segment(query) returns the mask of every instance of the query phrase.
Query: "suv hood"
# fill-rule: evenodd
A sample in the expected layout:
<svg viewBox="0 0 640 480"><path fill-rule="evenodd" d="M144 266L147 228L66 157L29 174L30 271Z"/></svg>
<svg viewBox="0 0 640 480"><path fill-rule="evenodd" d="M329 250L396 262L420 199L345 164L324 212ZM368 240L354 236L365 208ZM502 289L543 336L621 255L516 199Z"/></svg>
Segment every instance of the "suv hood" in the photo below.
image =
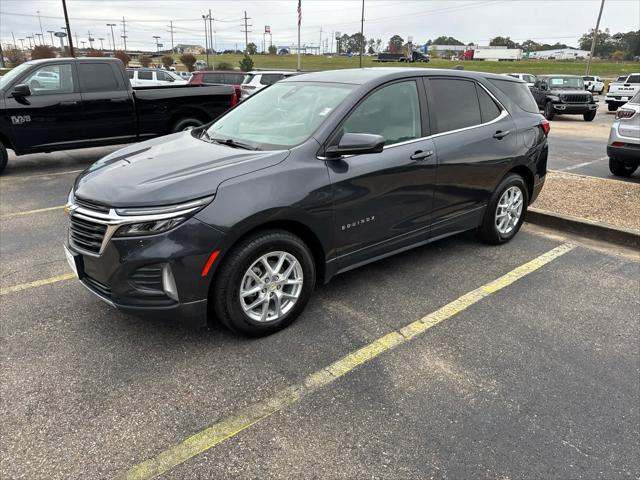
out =
<svg viewBox="0 0 640 480"><path fill-rule="evenodd" d="M96 162L79 175L75 182L74 193L79 199L111 207L136 207L169 205L215 194L219 185L225 180L278 164L288 156L288 150L270 151L251 151L203 141L193 136L192 131L186 131L135 144L116 151Z"/></svg>
<svg viewBox="0 0 640 480"><path fill-rule="evenodd" d="M583 88L573 88L569 87L567 88L554 88L550 89L548 93L552 95L557 95L567 93L582 93L589 94L591 93Z"/></svg>

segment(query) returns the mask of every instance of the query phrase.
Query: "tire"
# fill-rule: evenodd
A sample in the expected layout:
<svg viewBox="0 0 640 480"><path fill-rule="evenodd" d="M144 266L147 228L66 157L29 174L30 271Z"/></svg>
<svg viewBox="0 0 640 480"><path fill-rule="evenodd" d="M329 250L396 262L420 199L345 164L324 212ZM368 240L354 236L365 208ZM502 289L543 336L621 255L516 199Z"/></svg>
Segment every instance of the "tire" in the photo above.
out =
<svg viewBox="0 0 640 480"><path fill-rule="evenodd" d="M315 286L315 265L313 257L307 245L298 237L284 230L266 230L252 235L239 243L224 259L212 285L212 289L209 299L216 317L224 326L237 333L255 337L269 335L290 325L303 311L311 296ZM286 284L274 285L276 274L271 279L260 259L269 254L274 254L266 260L272 268L276 267L280 254L286 254L281 273L293 267L289 279L303 281L290 286ZM291 300L281 299L282 315L276 316L276 299L287 294L298 296L292 304ZM256 315L264 315L264 301L259 300L268 297L266 319L255 318ZM258 289L255 293L241 298L241 289L248 291ZM271 282L266 285L257 283L257 278ZM259 302L254 310L245 310L255 302ZM249 269L257 275L249 276ZM292 258L298 262L296 268ZM270 314L275 318L269 319Z"/></svg>
<svg viewBox="0 0 640 480"><path fill-rule="evenodd" d="M607 105L609 113L617 110L617 105L612 103L608 103Z"/></svg>
<svg viewBox="0 0 640 480"><path fill-rule="evenodd" d="M8 160L8 153L6 148L1 142L0 145L0 176L6 167Z"/></svg>
<svg viewBox="0 0 640 480"><path fill-rule="evenodd" d="M593 121L596 115L596 110L593 110L589 112L584 114L583 115L583 119L588 122Z"/></svg>
<svg viewBox="0 0 640 480"><path fill-rule="evenodd" d="M604 93L605 89L604 87L597 93L600 95L602 95Z"/></svg>
<svg viewBox="0 0 640 480"><path fill-rule="evenodd" d="M512 239L518 232L523 222L527 210L529 195L525 181L520 175L510 173L502 180L492 195L488 205L481 225L478 230L478 235L481 241L488 244L495 245L505 243ZM504 212L504 207L500 206L503 196L508 191L514 192L513 188L520 193L521 207L519 216L510 229L500 229L498 226L497 214L499 209ZM510 216L506 218L509 221L514 217ZM518 204L514 203L514 207Z"/></svg>
<svg viewBox="0 0 640 480"><path fill-rule="evenodd" d="M637 165L627 165L624 161L609 157L609 168L612 174L622 177L628 177L632 175L635 171L637 169Z"/></svg>
<svg viewBox="0 0 640 480"><path fill-rule="evenodd" d="M545 103L544 110L544 118L550 121L554 119L555 113L553 109L553 105L550 101Z"/></svg>
<svg viewBox="0 0 640 480"><path fill-rule="evenodd" d="M172 128L171 132L174 133L182 131L189 130L193 128L196 128L203 125L203 122L197 118L193 117L189 117L187 118L183 118L175 122Z"/></svg>

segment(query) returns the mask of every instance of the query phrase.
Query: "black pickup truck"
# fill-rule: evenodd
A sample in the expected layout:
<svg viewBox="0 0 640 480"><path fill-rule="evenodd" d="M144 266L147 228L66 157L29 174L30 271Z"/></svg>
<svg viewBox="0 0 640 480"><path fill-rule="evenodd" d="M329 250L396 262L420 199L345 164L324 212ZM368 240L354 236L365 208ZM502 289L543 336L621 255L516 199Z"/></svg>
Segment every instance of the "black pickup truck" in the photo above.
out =
<svg viewBox="0 0 640 480"><path fill-rule="evenodd" d="M531 91L539 108L544 111L544 115L547 120L552 120L556 114L582 114L585 121L592 121L595 117L598 106L591 92L585 89L584 81L582 77L571 75L546 75L537 77Z"/></svg>
<svg viewBox="0 0 640 480"><path fill-rule="evenodd" d="M234 105L237 100L233 86L199 86L195 85L133 88L128 80L123 63L119 59L103 58L58 58L25 62L0 78L0 173L5 168L7 161L7 149L12 149L16 155L135 142L202 125L216 118Z"/></svg>

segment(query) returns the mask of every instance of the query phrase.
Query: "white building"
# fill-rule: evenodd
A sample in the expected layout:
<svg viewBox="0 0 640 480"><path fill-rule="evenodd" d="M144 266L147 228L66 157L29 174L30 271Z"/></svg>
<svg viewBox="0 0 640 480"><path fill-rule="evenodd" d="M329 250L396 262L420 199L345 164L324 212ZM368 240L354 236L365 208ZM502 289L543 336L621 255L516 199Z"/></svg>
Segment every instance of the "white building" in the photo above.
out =
<svg viewBox="0 0 640 480"><path fill-rule="evenodd" d="M590 57L590 51L571 48L565 48L559 49L529 52L529 58L538 59L546 59L565 60L582 59Z"/></svg>

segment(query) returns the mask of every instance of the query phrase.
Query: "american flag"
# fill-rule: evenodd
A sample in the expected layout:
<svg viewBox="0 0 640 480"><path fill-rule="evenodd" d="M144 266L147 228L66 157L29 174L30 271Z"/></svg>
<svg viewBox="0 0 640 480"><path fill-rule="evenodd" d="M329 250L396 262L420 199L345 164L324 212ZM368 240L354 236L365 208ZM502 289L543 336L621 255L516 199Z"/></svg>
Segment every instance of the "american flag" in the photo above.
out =
<svg viewBox="0 0 640 480"><path fill-rule="evenodd" d="M298 0L298 5L297 9L298 13L298 26L302 25L301 24L301 19L302 15L301 8L301 0Z"/></svg>

